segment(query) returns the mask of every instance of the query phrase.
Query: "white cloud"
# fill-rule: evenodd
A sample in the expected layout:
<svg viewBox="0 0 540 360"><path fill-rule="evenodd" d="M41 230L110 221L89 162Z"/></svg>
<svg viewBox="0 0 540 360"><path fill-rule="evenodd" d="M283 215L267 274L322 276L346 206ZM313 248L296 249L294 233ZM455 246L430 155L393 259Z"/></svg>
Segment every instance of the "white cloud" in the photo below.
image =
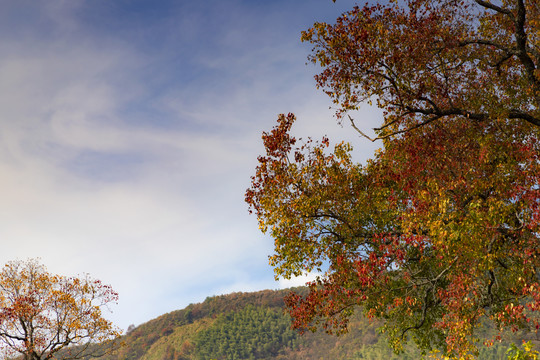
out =
<svg viewBox="0 0 540 360"><path fill-rule="evenodd" d="M322 276L322 274L318 273L307 273L301 276L299 276L293 277L289 279L280 278L278 282L281 289L289 288L294 287L304 286L309 282L315 281L318 277Z"/></svg>
<svg viewBox="0 0 540 360"><path fill-rule="evenodd" d="M271 240L259 233L255 218L248 216L243 195L262 149L260 134L274 125L278 113L293 111L298 115L297 133L318 136L330 132L331 137L351 136L349 130L336 127L327 106L329 101L316 90L304 63L305 49L297 47L297 34L292 37L277 25L266 39L255 18L237 27L232 19L221 43L220 32L213 35L210 44L220 45L215 53L205 39L189 38L190 20L199 27L191 36L208 37L197 16L174 14L158 28L167 38L151 52L131 40L137 36L131 33L125 40L115 33L94 34L80 24L70 1L51 1L47 19L48 34L39 34L39 24L23 38L3 34L8 53L0 54L0 127L0 236L6 245L0 256L0 263L19 258L40 257L50 271L70 275L88 273L112 285L120 294L120 303L112 317L121 327L140 322L208 296L225 292L300 285L314 275L275 283L267 259L271 251ZM142 38L159 40L152 26L143 26ZM263 22L269 26L278 20L276 11ZM236 8L236 18L242 18L242 8Z"/></svg>

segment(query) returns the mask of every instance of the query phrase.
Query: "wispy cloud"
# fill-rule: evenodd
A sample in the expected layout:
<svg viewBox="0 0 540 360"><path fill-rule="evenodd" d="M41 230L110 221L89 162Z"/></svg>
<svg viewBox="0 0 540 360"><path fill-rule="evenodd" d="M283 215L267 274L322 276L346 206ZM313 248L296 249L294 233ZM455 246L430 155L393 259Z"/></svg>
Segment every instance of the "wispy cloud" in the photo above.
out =
<svg viewBox="0 0 540 360"><path fill-rule="evenodd" d="M272 127L279 112L296 112L299 118L297 132L317 136L327 133L357 141L352 131L335 126L328 100L315 89L309 68L304 65L307 48L298 44L298 30L328 11L332 4L326 1L297 4L235 1L183 2L165 1L157 8L154 2L65 1L55 0L38 3L23 0L7 5L0 17L0 39L5 50L0 56L0 192L0 235L6 245L0 256L0 263L17 258L40 257L51 271L67 274L88 273L114 286L122 299L113 317L123 328L218 293L290 286L285 282L275 283L267 258L272 248L271 240L259 233L255 219L249 216L242 197L262 148L259 133ZM361 153L369 154L373 147L369 143ZM377 112L365 112L366 116L376 118Z"/></svg>

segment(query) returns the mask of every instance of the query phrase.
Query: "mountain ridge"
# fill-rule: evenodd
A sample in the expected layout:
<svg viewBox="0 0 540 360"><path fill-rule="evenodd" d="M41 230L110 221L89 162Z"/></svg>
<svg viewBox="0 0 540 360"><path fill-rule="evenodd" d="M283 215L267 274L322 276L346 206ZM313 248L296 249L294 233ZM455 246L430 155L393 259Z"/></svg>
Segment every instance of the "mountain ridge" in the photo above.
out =
<svg viewBox="0 0 540 360"><path fill-rule="evenodd" d="M125 345L118 350L100 359L107 360L232 360L249 359L273 360L328 359L336 360L355 359L382 359L386 360L403 359L420 359L423 355L411 344L406 346L403 353L396 355L388 348L384 335L376 331L381 322L369 320L358 313L352 317L348 333L340 336L329 335L322 331L307 332L302 335L290 329L291 320L285 309L284 296L291 291L306 293L308 289L300 287L283 290L263 290L255 292L237 292L225 295L207 297L203 302L189 305L185 308L169 312L129 330L122 339ZM534 340L530 334L511 334L509 339L488 348L481 346L479 359L502 359L511 341L521 345L521 340ZM483 329L486 336L493 336L493 329Z"/></svg>

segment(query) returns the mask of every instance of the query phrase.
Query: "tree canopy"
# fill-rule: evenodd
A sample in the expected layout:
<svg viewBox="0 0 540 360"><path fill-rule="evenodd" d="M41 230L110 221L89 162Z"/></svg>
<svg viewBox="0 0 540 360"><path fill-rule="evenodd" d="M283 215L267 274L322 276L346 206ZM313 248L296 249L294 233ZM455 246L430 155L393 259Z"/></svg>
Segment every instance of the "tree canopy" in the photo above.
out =
<svg viewBox="0 0 540 360"><path fill-rule="evenodd" d="M117 301L118 296L111 287L89 277L73 278L50 274L35 260L9 262L0 273L0 351L6 356L22 355L25 360L43 360L55 358L61 353L61 359L75 359L87 356L98 356L113 349L113 341L121 335L110 321L102 317L102 308ZM93 346L97 342L104 342L100 348ZM110 346L105 346L107 342Z"/></svg>
<svg viewBox="0 0 540 360"><path fill-rule="evenodd" d="M370 316L382 318L391 344L397 351L410 338L423 350L439 349L449 356L473 356L478 352L474 330L484 321L493 321L498 327L539 329L540 289L539 275L540 171L539 116L540 82L540 6L537 1L511 0L496 1L410 0L357 7L341 16L335 24L317 23L303 34L303 39L315 45L310 59L324 68L316 78L317 84L335 101L338 120L349 118L353 127L365 136L351 114L365 102L374 101L384 112L382 124L375 130L383 148L364 165L353 162L351 144L340 143L331 150L329 138L319 141L295 139L289 132L295 120L294 114L280 115L276 128L262 135L267 154L262 156L245 199L257 216L262 230L275 238L275 254L269 258L277 276L289 277L312 271L322 272L306 296L290 295L288 304L297 329L311 329L321 325L331 331L346 331L348 317L359 307Z"/></svg>
<svg viewBox="0 0 540 360"><path fill-rule="evenodd" d="M336 24L317 23L302 34L302 39L315 45L310 60L321 65L323 70L316 78L317 83L339 107L338 116L342 116L348 111L358 109L363 102L374 100L384 111L384 123L377 129L379 137L390 136L437 120L464 117L474 120L516 119L540 126L540 77L538 66L540 59L540 4L533 0L509 0L495 1L473 0L414 0L400 1L392 0L386 5L377 4L357 7L338 18Z"/></svg>

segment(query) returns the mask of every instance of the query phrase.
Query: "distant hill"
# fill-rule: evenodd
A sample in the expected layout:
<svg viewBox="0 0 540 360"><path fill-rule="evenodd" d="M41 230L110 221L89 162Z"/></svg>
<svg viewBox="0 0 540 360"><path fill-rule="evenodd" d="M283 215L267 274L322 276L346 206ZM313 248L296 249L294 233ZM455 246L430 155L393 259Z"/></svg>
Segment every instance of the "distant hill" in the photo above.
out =
<svg viewBox="0 0 540 360"><path fill-rule="evenodd" d="M184 309L171 312L132 329L122 338L126 345L114 353L99 359L108 360L203 360L217 359L221 360L252 359L282 360L327 359L335 360L364 359L383 360L404 359L420 359L421 355L412 345L402 354L396 355L388 348L384 339L377 331L379 323L371 322L358 314L351 320L349 333L338 337L321 332L309 333L301 335L290 329L290 318L284 311L284 297L290 290L271 291L271 290L249 293L235 293L207 298L204 302L190 305ZM505 359L504 353L508 347L508 342L481 349L480 359ZM509 340L520 344L524 334L516 334ZM304 292L304 288L296 288L296 292Z"/></svg>

